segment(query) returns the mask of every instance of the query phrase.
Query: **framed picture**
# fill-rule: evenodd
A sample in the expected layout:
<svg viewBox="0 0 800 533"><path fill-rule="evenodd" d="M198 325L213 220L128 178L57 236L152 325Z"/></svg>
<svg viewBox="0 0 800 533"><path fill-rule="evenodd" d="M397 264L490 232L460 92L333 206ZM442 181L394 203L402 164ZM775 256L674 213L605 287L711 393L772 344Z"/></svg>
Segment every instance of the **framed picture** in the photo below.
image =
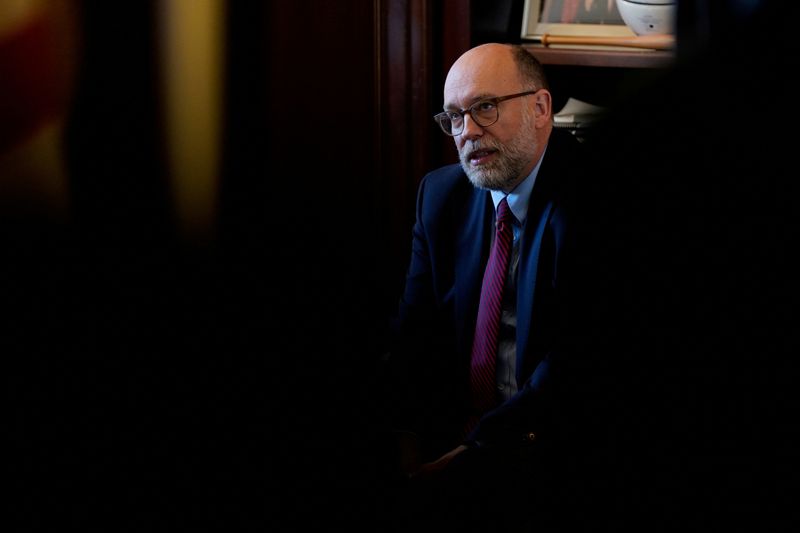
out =
<svg viewBox="0 0 800 533"><path fill-rule="evenodd" d="M632 37L636 34L625 24L617 8L616 0L525 0L524 6L521 38L529 40L540 40L544 34L553 35L582 37L586 36L595 37Z"/></svg>

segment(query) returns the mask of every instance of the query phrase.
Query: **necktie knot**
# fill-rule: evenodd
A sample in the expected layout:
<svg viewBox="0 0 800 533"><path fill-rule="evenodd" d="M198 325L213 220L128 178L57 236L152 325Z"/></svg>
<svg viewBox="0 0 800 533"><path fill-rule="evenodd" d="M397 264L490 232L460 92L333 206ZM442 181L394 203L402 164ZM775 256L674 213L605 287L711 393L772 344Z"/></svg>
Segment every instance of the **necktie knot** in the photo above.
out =
<svg viewBox="0 0 800 533"><path fill-rule="evenodd" d="M508 204L507 198L504 197L499 203L497 209L496 220L495 225L498 230L502 230L513 222L514 216Z"/></svg>

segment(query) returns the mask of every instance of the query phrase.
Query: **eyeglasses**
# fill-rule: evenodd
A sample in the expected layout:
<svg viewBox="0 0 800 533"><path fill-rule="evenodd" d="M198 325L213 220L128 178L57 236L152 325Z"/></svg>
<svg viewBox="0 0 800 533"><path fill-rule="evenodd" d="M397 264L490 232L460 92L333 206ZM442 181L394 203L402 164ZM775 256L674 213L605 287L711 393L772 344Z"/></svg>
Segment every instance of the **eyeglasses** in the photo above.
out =
<svg viewBox="0 0 800 533"><path fill-rule="evenodd" d="M434 120L437 122L444 133L450 136L455 136L462 133L464 126L464 116L468 113L476 124L483 128L490 126L499 120L499 116L498 103L515 98L536 93L537 89L505 96L486 99L477 102L466 109L445 111L434 116Z"/></svg>

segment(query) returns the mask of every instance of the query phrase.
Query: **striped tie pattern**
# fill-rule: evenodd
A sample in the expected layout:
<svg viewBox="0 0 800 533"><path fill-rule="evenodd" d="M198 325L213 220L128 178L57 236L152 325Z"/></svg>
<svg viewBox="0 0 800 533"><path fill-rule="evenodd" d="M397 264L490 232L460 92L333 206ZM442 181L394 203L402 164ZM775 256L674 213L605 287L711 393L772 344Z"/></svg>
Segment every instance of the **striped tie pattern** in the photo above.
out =
<svg viewBox="0 0 800 533"><path fill-rule="evenodd" d="M513 238L512 221L513 215L504 197L498 205L495 238L484 275L471 360L470 382L474 411L474 415L468 424L467 431L471 430L479 416L496 405L496 361L503 295Z"/></svg>

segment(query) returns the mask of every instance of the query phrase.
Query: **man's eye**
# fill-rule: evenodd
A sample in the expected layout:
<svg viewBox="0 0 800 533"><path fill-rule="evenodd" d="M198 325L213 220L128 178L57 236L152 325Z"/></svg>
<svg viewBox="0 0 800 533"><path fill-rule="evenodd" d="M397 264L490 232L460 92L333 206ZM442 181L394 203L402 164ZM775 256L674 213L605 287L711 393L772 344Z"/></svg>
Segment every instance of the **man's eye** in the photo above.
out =
<svg viewBox="0 0 800 533"><path fill-rule="evenodd" d="M485 102L479 102L476 106L478 110L482 112L486 111L490 111L494 109L495 105L493 102L487 101L483 101Z"/></svg>
<svg viewBox="0 0 800 533"><path fill-rule="evenodd" d="M447 113L447 117L452 121L457 121L461 119L461 115L459 112L455 111L450 111L448 112Z"/></svg>

